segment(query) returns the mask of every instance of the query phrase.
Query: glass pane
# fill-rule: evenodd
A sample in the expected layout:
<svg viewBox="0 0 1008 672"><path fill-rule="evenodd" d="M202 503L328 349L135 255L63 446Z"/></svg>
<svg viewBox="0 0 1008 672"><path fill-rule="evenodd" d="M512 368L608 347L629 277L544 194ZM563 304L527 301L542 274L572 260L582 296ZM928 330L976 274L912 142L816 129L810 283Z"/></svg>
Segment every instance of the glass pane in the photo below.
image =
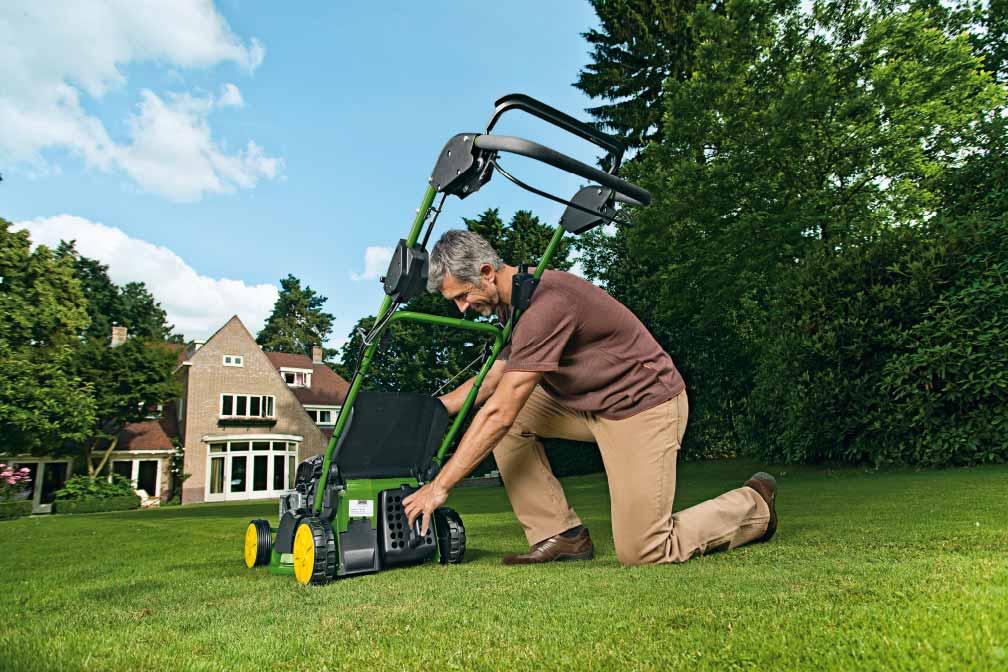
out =
<svg viewBox="0 0 1008 672"><path fill-rule="evenodd" d="M246 488L247 456L232 456L231 460L231 469L230 492L235 493L244 492Z"/></svg>
<svg viewBox="0 0 1008 672"><path fill-rule="evenodd" d="M270 442L252 442L252 451L268 451L270 448Z"/></svg>
<svg viewBox="0 0 1008 672"><path fill-rule="evenodd" d="M260 417L263 415L261 405L261 397L257 396L249 397L250 408L249 415L255 417Z"/></svg>
<svg viewBox="0 0 1008 672"><path fill-rule="evenodd" d="M284 379L287 384L293 384L294 382L294 373L290 372L286 372L283 374L284 378Z"/></svg>
<svg viewBox="0 0 1008 672"><path fill-rule="evenodd" d="M209 448L209 452L213 453L224 452L226 449L226 444L210 444Z"/></svg>
<svg viewBox="0 0 1008 672"><path fill-rule="evenodd" d="M154 497L160 495L157 491L157 474L159 463L154 460L140 460L138 467L137 489L143 489L150 496Z"/></svg>
<svg viewBox="0 0 1008 672"><path fill-rule="evenodd" d="M295 456L288 456L287 486L288 489L293 490L294 486L295 474Z"/></svg>
<svg viewBox="0 0 1008 672"><path fill-rule="evenodd" d="M112 473L121 475L127 479L131 479L132 473L132 461L114 461L112 465Z"/></svg>
<svg viewBox="0 0 1008 672"><path fill-rule="evenodd" d="M223 486L224 480L224 457L215 458L211 458L210 491L211 494L221 494L224 490Z"/></svg>
<svg viewBox="0 0 1008 672"><path fill-rule="evenodd" d="M273 458L274 463L273 486L273 490L283 490L285 481L284 474L284 468L286 460L283 455L274 455Z"/></svg>
<svg viewBox="0 0 1008 672"><path fill-rule="evenodd" d="M268 470L268 456L264 455L259 455L253 457L253 491L264 491L267 489L268 479L267 468Z"/></svg>
<svg viewBox="0 0 1008 672"><path fill-rule="evenodd" d="M235 415L240 416L247 416L247 397L243 395L236 395L236 411Z"/></svg>
<svg viewBox="0 0 1008 672"><path fill-rule="evenodd" d="M325 424L331 424L331 411L327 410L323 410L319 412L319 418L318 422Z"/></svg>
<svg viewBox="0 0 1008 672"><path fill-rule="evenodd" d="M234 398L233 395L223 395L222 400L222 407L221 416L230 416L234 414L233 409L233 402Z"/></svg>
<svg viewBox="0 0 1008 672"><path fill-rule="evenodd" d="M250 442L232 442L230 445L230 449L232 452L239 451L250 451Z"/></svg>
<svg viewBox="0 0 1008 672"><path fill-rule="evenodd" d="M40 501L43 504L49 504L53 502L55 498L55 492L64 486L68 476L68 463L64 462L52 462L44 464L42 489Z"/></svg>
<svg viewBox="0 0 1008 672"><path fill-rule="evenodd" d="M266 405L266 410L265 417L274 417L274 397L270 396L265 397Z"/></svg>

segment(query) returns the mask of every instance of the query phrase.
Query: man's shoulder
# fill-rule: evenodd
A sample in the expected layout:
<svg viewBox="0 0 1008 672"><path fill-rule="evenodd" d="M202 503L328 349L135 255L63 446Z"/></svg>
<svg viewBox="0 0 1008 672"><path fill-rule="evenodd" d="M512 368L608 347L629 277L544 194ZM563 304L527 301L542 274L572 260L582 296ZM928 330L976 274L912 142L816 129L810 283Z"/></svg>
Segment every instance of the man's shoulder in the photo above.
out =
<svg viewBox="0 0 1008 672"><path fill-rule="evenodd" d="M598 287L585 279L566 271L554 270L546 270L541 277L539 288L543 288L556 291L577 294L587 292L603 291Z"/></svg>

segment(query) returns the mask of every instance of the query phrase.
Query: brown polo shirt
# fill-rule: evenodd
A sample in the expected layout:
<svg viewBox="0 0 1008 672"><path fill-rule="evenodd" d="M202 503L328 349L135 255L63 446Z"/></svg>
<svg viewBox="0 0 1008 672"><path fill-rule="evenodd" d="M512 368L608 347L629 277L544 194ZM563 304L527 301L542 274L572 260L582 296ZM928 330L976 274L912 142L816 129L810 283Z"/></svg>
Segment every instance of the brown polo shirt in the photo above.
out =
<svg viewBox="0 0 1008 672"><path fill-rule="evenodd" d="M521 315L508 347L502 351L500 358L507 360L505 371L543 372L541 387L566 407L616 420L623 419L672 399L684 390L684 383L672 360L634 314L600 288L570 273L548 270L543 274L528 309Z"/></svg>

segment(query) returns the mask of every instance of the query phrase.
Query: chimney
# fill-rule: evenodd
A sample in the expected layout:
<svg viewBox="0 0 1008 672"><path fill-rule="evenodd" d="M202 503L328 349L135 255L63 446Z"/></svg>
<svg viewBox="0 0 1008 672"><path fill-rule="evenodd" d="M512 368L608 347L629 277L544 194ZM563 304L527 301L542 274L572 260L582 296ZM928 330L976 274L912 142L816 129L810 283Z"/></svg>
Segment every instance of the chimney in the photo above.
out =
<svg viewBox="0 0 1008 672"><path fill-rule="evenodd" d="M314 364L323 364L323 348L317 345L312 347L312 360Z"/></svg>
<svg viewBox="0 0 1008 672"><path fill-rule="evenodd" d="M116 347L125 343L127 336L127 327L121 326L112 326L111 335L111 347Z"/></svg>

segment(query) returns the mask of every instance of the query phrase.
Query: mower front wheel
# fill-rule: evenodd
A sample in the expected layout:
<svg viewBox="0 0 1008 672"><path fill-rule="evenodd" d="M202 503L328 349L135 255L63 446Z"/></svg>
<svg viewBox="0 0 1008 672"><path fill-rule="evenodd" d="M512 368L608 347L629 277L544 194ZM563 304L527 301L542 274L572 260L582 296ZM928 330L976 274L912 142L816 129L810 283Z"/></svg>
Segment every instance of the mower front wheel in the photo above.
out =
<svg viewBox="0 0 1008 672"><path fill-rule="evenodd" d="M447 507L435 509L434 516L434 521L437 534L439 555L441 564L457 564L462 562L466 548L466 534L462 519L456 511Z"/></svg>
<svg viewBox="0 0 1008 672"><path fill-rule="evenodd" d="M247 525L244 541L244 558L246 566L251 569L256 566L265 565L269 563L273 545L272 534L268 521L260 519L254 519Z"/></svg>
<svg viewBox="0 0 1008 672"><path fill-rule="evenodd" d="M336 566L336 554L335 539L330 523L322 518L313 516L303 519L297 526L292 547L294 572L296 580L303 585L318 585L326 583L335 576Z"/></svg>

